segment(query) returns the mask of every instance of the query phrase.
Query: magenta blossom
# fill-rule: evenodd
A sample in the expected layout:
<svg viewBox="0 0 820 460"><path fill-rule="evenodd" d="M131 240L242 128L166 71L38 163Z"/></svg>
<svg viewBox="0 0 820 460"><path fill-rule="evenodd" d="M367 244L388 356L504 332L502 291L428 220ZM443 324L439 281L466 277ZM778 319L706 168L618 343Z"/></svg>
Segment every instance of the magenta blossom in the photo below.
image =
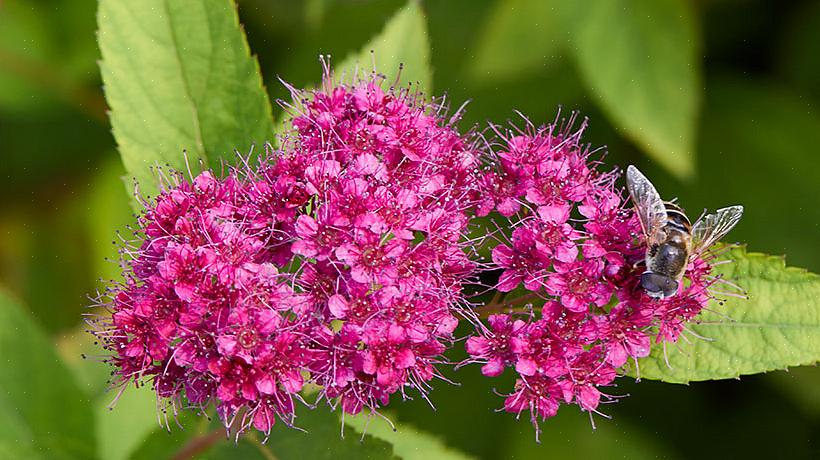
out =
<svg viewBox="0 0 820 460"><path fill-rule="evenodd" d="M496 140L459 132L443 107L405 89L386 89L376 75L351 84L337 84L328 71L320 90L293 92L293 103L283 103L289 114L289 131L254 163L245 158L219 178L207 170L194 177L172 176L139 217L136 240L122 250L123 282L110 286L99 302L108 313L91 322L114 367L114 385L150 385L165 404L215 411L226 427L236 432L252 428L268 434L276 423L295 424L295 408L306 385L318 388L316 401L350 414L377 411L395 398L428 397L433 379L440 378L460 320L465 317L478 331L464 341L469 358L462 364L478 363L487 378L514 371L515 385L504 397L503 410L519 415L527 410L533 425L556 414L561 404L574 404L591 413L612 400L605 390L628 364L648 355L653 343L675 343L712 296L707 289L715 282L708 259L692 260L677 295L658 301L638 288L646 246L637 217L617 184L618 171L605 172L581 138L585 125L573 130L574 117L567 122L506 132L495 126ZM465 287L477 282L478 269L498 295L488 306L471 304ZM490 216L496 223L490 230L477 226L475 216ZM489 248L490 261L477 255Z"/></svg>
<svg viewBox="0 0 820 460"><path fill-rule="evenodd" d="M603 391L629 362L649 355L652 336L658 342L675 342L685 330L685 324L700 312L711 297L707 290L715 278L709 278L710 267L706 260L696 259L687 271L687 281L679 294L662 301L647 297L638 286L645 249L638 220L622 189L616 187L617 172L601 172L592 152L580 142L585 125L572 131L574 116L567 123L516 131L508 136L494 128L501 138L494 160L482 173L482 185L477 214L503 216L496 224L503 232L509 220L511 229L509 241L502 236L492 250L491 268L499 274L495 289L511 293L478 310L507 313L488 316L489 328L480 325L477 334L466 340L467 362L481 363L484 376L495 377L509 367L518 375L514 390L505 398L504 409L512 413L528 411L537 431L539 421L554 415L561 404L576 404L584 411L597 412L600 404L611 399Z"/></svg>
<svg viewBox="0 0 820 460"><path fill-rule="evenodd" d="M151 384L163 400L180 407L215 408L222 422L238 431L252 427L267 433L278 420L292 425L299 392L307 382L320 387L319 398L349 413L379 410L396 393L408 398L414 389L425 398L452 342L460 314L466 314L463 288L475 271L466 235L477 190L477 167L483 155L474 139L455 130L443 109L406 90L385 89L377 76L349 85L335 84L328 73L323 90L294 93L294 104L289 106L292 129L281 140L282 150L268 149L256 165L240 158L241 168L230 168L222 179L206 171L188 181L177 174L155 199L145 202L134 247L122 250L125 282L112 286L99 302L112 313L92 322L115 368L114 384Z"/></svg>

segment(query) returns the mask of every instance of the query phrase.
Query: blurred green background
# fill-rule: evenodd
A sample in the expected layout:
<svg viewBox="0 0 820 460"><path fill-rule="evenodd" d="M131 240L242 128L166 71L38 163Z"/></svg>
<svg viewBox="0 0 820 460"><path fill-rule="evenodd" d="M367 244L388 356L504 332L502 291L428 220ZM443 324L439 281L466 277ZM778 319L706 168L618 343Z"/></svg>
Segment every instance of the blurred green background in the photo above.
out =
<svg viewBox="0 0 820 460"><path fill-rule="evenodd" d="M589 74L610 72L606 49L600 49L601 60L577 58L559 13L535 0L431 0L424 2L431 45L435 95L446 93L454 108L470 98L462 128L517 118L516 108L537 124L553 120L559 105L590 118L587 142L608 147L607 164L638 164L665 194L678 196L692 214L737 202L746 205L745 218L730 236L755 251L787 255L787 263L820 272L820 62L820 1L699 0L685 3L697 68L691 86L694 116L689 136L697 164L693 175L670 174L629 134L622 110L602 101ZM59 346L58 351L77 373L89 399L99 398L107 370L78 357L92 346L82 333L81 317L100 278L116 277L114 236L133 220L107 116L97 64L94 0L0 0L0 247L0 284L28 307L38 323ZM597 419L594 434L586 417L571 406L546 423L541 445L535 444L530 422L492 411L502 403L490 390L508 388L511 382L485 380L474 368L451 373L463 386L439 385L434 393L435 413L421 400L390 406L401 420L434 433L452 447L479 458L692 458L820 458L820 369L815 367L687 386L622 380L615 393L632 395L605 410L614 420ZM310 0L306 1L238 0L239 12L272 99L288 97L277 76L300 88L318 80L321 69L316 58L321 52L339 60L369 40L404 2L400 0ZM136 418L152 418L153 404L146 405L123 403L116 410L133 410ZM103 459L122 455L115 437L103 451ZM104 436L118 436L101 415L96 430Z"/></svg>

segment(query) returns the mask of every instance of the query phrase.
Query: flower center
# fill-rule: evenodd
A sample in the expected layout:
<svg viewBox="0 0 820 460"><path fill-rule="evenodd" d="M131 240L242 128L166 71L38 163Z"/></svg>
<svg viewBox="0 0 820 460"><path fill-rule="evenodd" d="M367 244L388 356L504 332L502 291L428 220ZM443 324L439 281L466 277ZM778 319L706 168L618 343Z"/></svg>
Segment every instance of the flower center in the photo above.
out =
<svg viewBox="0 0 820 460"><path fill-rule="evenodd" d="M384 257L384 252L381 248L371 247L364 250L361 256L362 264L368 267L373 268L379 266L381 262Z"/></svg>
<svg viewBox="0 0 820 460"><path fill-rule="evenodd" d="M250 349L256 346L259 340L258 336L255 330L251 328L243 328L237 336L237 341L242 347L246 349Z"/></svg>
<svg viewBox="0 0 820 460"><path fill-rule="evenodd" d="M506 195L511 194L515 187L515 179L505 172L503 172L494 178L492 183L492 187L496 193L502 195Z"/></svg>
<svg viewBox="0 0 820 460"><path fill-rule="evenodd" d="M405 278L413 276L417 269L418 269L419 265L415 260L411 259L407 259L401 263L398 267L398 273L400 277Z"/></svg>
<svg viewBox="0 0 820 460"><path fill-rule="evenodd" d="M323 227L318 233L316 238L318 243L323 246L328 246L333 242L334 238L334 232L330 229Z"/></svg>
<svg viewBox="0 0 820 460"><path fill-rule="evenodd" d="M334 289L333 281L327 277L322 277L314 282L314 292L319 294L324 297L328 297L330 293L332 293Z"/></svg>
<svg viewBox="0 0 820 460"><path fill-rule="evenodd" d="M553 247L558 244L561 240L563 235L562 235L557 226L548 224L543 227L543 228L540 234L541 239L550 247Z"/></svg>
<svg viewBox="0 0 820 460"><path fill-rule="evenodd" d="M411 320L413 316L415 309L412 303L407 301L403 301L396 305L394 314L396 321L403 323Z"/></svg>
<svg viewBox="0 0 820 460"><path fill-rule="evenodd" d="M579 294L584 293L588 291L592 283L587 277L580 273L572 274L568 279L567 284L569 291L575 294Z"/></svg>
<svg viewBox="0 0 820 460"><path fill-rule="evenodd" d="M545 183L543 189L543 193L546 197L554 199L556 198L560 198L561 194L561 186L553 179Z"/></svg>
<svg viewBox="0 0 820 460"><path fill-rule="evenodd" d="M369 302L364 299L357 299L352 302L351 309L350 311L353 318L359 320L367 318L370 314L371 311Z"/></svg>

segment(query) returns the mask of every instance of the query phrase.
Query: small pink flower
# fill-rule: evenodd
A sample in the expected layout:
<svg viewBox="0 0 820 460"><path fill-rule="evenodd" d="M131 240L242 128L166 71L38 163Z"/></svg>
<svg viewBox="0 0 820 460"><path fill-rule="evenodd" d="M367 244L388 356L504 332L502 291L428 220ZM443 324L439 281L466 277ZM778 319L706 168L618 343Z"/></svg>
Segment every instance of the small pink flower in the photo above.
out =
<svg viewBox="0 0 820 460"><path fill-rule="evenodd" d="M505 397L504 408L517 414L527 409L538 434L538 422L555 414L560 404L576 404L584 411L596 411L604 395L600 388L609 385L629 358L638 359L649 355L652 336L658 342L675 342L683 332L686 322L695 317L708 302L709 264L697 258L686 271L687 282L677 295L663 300L650 299L638 286L646 250L635 211L622 189L616 187L617 172L599 172L599 162L591 159L592 152L580 142L584 126L573 132L571 120L537 128L513 129L506 133L493 126L500 139L494 141L493 166L481 172L481 185L476 214L493 216L493 212L505 217L496 222L502 234L508 221L513 230L509 243L503 239L492 248L492 262L488 268L501 271L496 290L509 293L487 309L507 311L511 314L489 316L489 331L482 325L465 343L470 357L465 363L481 363L484 375L497 376L510 367L517 377L514 391ZM513 332L509 331L511 324L518 324ZM534 315L540 308L541 320Z"/></svg>
<svg viewBox="0 0 820 460"><path fill-rule="evenodd" d="M466 345L466 350L474 360L485 363L482 367L482 372L485 376L492 377L500 375L508 364L514 362L515 356L513 343L525 327L525 321L515 320L506 315L491 315L488 319L491 329L485 335L473 336L468 339Z"/></svg>
<svg viewBox="0 0 820 460"><path fill-rule="evenodd" d="M602 306L609 302L613 289L602 280L604 265L601 261L594 259L589 259L565 264L556 264L554 273L549 275L545 284L547 292L554 296L559 297L562 304L569 310L575 312L582 312L587 310L591 305Z"/></svg>
<svg viewBox="0 0 820 460"><path fill-rule="evenodd" d="M360 232L352 243L343 244L336 249L335 255L350 267L351 278L355 281L361 283L369 283L373 282L384 285L392 285L398 276L396 261L406 250L406 244L403 240L395 239L382 244L377 235L369 232Z"/></svg>

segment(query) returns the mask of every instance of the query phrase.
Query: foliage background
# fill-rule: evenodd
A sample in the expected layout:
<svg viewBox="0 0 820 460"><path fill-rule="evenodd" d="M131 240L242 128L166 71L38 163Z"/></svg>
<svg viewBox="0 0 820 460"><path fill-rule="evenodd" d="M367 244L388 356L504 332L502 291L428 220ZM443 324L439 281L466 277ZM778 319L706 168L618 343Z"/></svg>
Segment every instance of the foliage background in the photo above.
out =
<svg viewBox="0 0 820 460"><path fill-rule="evenodd" d="M601 84L618 66L592 38L574 37L560 26L564 20L557 11L534 1L431 0L424 2L434 73L434 94L447 93L454 107L471 98L462 126L516 118L515 108L539 123L554 119L557 106L579 110L591 120L586 139L595 145L609 146L609 164L638 164L662 191L675 191L692 214L701 209L743 202L747 215L730 236L757 251L788 255L788 263L820 273L820 149L820 2L805 1L779 2L736 0L666 1L680 9L692 49L669 49L673 62L677 53L694 53L693 80L681 82L681 75L664 73L663 61L625 70L636 74L656 72L679 90L681 111L693 114L679 122L682 149L688 144L696 160L692 173L660 158L633 127L644 116L632 106L633 94L618 103L601 96ZM114 395L104 393L105 368L79 356L95 349L82 331L81 316L98 279L116 277L112 240L133 218L106 112L97 62L95 2L90 0L0 0L0 220L0 286L29 310L45 341L15 344L0 333L0 358L38 353L48 367L51 341L69 370L33 366L31 372L0 377L0 414L13 385L20 386L46 424L74 424L65 445L76 445L79 457L126 458L150 447L143 444L157 429L151 395L130 391L110 413L104 406ZM596 454L600 458L774 457L815 458L820 454L820 369L815 367L685 386L621 379L617 393L632 395L607 409L613 420L598 419L594 434L585 415L569 407L545 424L541 446L534 443L530 423L492 412L501 402L490 389L507 385L480 377L476 368L454 373L462 387L440 384L434 393L435 413L421 400L390 406L397 419L434 434L447 445L477 458L563 458ZM300 88L318 80L318 53L330 54L339 62L376 34L404 0L310 0L306 1L238 0L239 13L272 99L288 96L277 75ZM33 391L63 372L74 372L80 390L68 386L58 399L48 399ZM663 41L663 26L633 32L626 23L623 30L649 38L647 49ZM2 316L1 329L28 327L15 318ZM0 457L17 452L0 440ZM15 421L0 416L0 427L17 426ZM593 14L599 1L589 1L588 10ZM643 9L652 2L631 0Z"/></svg>

